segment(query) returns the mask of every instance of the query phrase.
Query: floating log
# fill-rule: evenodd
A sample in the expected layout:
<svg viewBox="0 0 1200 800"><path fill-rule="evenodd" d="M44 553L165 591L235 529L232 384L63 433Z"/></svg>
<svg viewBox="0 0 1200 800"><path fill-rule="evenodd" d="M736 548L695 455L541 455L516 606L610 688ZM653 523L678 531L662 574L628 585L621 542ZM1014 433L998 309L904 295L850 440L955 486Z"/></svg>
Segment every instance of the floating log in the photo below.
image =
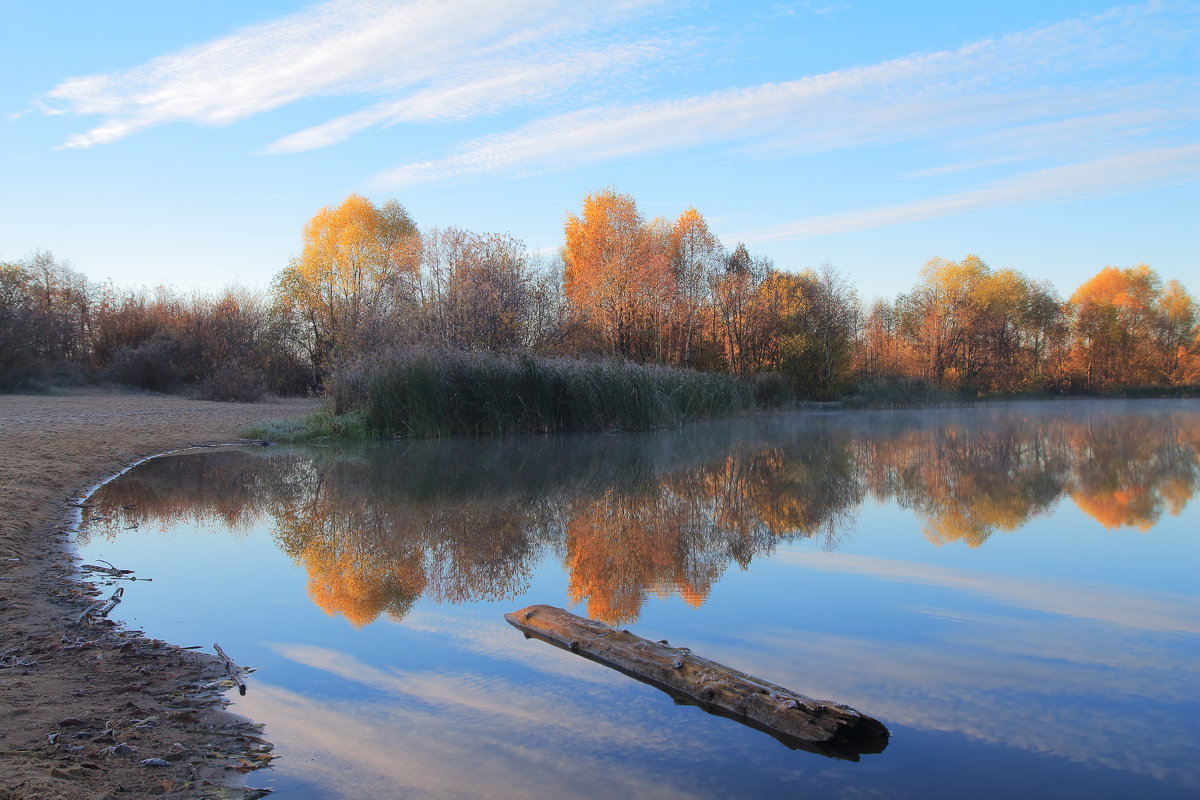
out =
<svg viewBox="0 0 1200 800"><path fill-rule="evenodd" d="M881 753L888 743L889 731L882 723L843 704L808 697L693 654L687 647L672 647L665 641L655 642L549 605L534 605L505 615L505 619L527 636L543 640L614 669L668 693L677 703L695 705L710 713L729 718L770 734L788 747L852 761L858 761L860 754Z"/></svg>
<svg viewBox="0 0 1200 800"><path fill-rule="evenodd" d="M240 695L244 696L248 690L242 677L243 669L236 664L225 652L218 644L214 643L214 649L224 664L226 670L231 680L237 685Z"/></svg>

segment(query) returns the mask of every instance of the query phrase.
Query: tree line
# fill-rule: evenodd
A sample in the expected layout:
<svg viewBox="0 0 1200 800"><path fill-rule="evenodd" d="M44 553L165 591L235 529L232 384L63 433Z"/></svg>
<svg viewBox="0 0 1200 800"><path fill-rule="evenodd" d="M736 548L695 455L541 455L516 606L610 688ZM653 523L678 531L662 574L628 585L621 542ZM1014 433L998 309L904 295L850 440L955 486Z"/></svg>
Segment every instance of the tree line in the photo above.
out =
<svg viewBox="0 0 1200 800"><path fill-rule="evenodd" d="M306 392L313 384L311 368L290 347L264 294L234 288L218 294L182 294L167 287L134 290L94 283L48 252L39 251L20 261L0 264L0 391L77 384L98 380L154 391L187 390L204 399L251 400L268 391L284 394Z"/></svg>
<svg viewBox="0 0 1200 800"><path fill-rule="evenodd" d="M865 308L852 284L833 267L787 271L742 245L726 250L694 207L674 219L646 219L631 196L606 188L586 195L579 213L566 214L562 249L556 257L538 256L510 235L478 233L453 227L421 230L398 201L375 204L358 194L318 211L303 228L301 252L276 276L269 291L183 295L166 287L148 291L96 284L44 251L0 266L0 389L43 381L107 380L153 390L181 390L216 399L250 399L267 390L282 394L318 391L337 370L382 352L425 349L624 359L755 378L761 391L821 400L844 396L866 385L900 378L966 394L1023 392L1092 393L1134 387L1200 384L1200 317L1196 302L1178 280L1165 281L1149 266L1106 267L1064 300L1051 285L1009 268L994 269L973 254L957 262L935 259L924 266L912 290Z"/></svg>

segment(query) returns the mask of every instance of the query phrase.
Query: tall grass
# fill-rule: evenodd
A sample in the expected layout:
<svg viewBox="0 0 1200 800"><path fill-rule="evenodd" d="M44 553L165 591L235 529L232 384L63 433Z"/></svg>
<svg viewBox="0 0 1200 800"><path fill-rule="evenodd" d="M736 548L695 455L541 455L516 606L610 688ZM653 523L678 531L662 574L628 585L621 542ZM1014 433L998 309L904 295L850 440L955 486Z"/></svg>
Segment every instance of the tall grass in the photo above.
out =
<svg viewBox="0 0 1200 800"><path fill-rule="evenodd" d="M336 415L351 413L361 419L368 430L381 435L423 438L456 435L488 435L532 432L642 430L666 427L695 419L729 415L752 409L755 393L749 385L732 377L653 365L641 365L615 360L552 359L474 352L411 350L379 354L359 360L336 371L327 385Z"/></svg>

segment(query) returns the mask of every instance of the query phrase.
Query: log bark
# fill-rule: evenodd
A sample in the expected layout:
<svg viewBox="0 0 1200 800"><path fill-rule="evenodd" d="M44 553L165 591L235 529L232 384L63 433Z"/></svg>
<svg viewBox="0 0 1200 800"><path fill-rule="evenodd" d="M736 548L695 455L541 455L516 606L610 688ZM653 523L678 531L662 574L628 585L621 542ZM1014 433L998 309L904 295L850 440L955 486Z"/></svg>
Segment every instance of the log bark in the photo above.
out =
<svg viewBox="0 0 1200 800"><path fill-rule="evenodd" d="M506 615L504 619L530 637L538 638L614 669L663 690L680 703L689 704L767 732L787 746L846 760L858 761L860 754L881 753L888 743L889 731L881 722L840 703L817 700L693 654L688 647L672 647L665 641L654 642L549 605L534 605Z"/></svg>
<svg viewBox="0 0 1200 800"><path fill-rule="evenodd" d="M218 644L214 643L214 648L218 656L222 661L231 680L237 685L240 695L244 696L248 690L242 677L243 671L225 652Z"/></svg>

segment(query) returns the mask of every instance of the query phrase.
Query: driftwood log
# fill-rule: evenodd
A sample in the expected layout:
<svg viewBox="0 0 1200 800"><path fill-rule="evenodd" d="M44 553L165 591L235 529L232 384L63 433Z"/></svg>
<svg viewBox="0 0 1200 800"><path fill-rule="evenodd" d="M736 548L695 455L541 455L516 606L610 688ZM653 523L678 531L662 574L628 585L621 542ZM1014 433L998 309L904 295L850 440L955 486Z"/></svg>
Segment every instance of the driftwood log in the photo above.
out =
<svg viewBox="0 0 1200 800"><path fill-rule="evenodd" d="M142 581L150 581L153 579L147 578L138 578L133 575L133 570L115 568L110 563L107 567L95 564L82 564L81 569L87 571L100 573L117 580Z"/></svg>
<svg viewBox="0 0 1200 800"><path fill-rule="evenodd" d="M93 613L102 618L107 616L121 601L124 591L124 587L118 587L107 601L98 602L88 606L81 614L76 621L77 624L81 623Z"/></svg>
<svg viewBox="0 0 1200 800"><path fill-rule="evenodd" d="M668 693L677 703L695 705L710 713L729 718L769 733L788 747L857 762L860 754L879 753L886 747L890 733L882 723L843 704L808 697L693 654L687 647L672 647L665 641L654 642L549 605L534 605L506 615L504 619L530 637L538 638L614 669Z"/></svg>
<svg viewBox="0 0 1200 800"><path fill-rule="evenodd" d="M214 643L214 648L219 658L221 659L230 678L236 685L241 696L246 695L247 689L246 685L242 676L244 670L234 662L217 643Z"/></svg>
<svg viewBox="0 0 1200 800"><path fill-rule="evenodd" d="M99 572L110 576L119 578L133 573L135 571L131 570L117 568L109 562L103 562L108 566L102 566L98 564L82 564L81 569L94 572Z"/></svg>

